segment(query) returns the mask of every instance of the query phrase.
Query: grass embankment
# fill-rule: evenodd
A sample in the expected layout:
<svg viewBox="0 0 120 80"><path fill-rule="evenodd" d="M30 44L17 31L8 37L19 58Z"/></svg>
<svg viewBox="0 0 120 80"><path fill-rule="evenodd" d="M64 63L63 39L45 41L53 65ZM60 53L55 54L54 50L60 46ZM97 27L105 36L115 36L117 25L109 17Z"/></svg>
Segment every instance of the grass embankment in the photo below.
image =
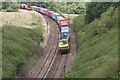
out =
<svg viewBox="0 0 120 80"><path fill-rule="evenodd" d="M77 54L74 60L74 63L72 68L72 72L66 76L73 78L111 78L118 77L117 73L118 69L118 8L114 9L113 7L110 7L106 12L102 13L100 18L96 19L91 23L89 24L85 24L84 18L85 17L80 15L74 22L73 27L74 28L77 35L77 39L78 45Z"/></svg>
<svg viewBox="0 0 120 80"><path fill-rule="evenodd" d="M36 48L35 47L38 43L39 42L41 43L43 40L42 31L40 27L30 29L21 27L12 26L8 25L4 25L2 29L2 61L3 65L2 63L3 73L2 71L3 78L9 78L14 77L19 70L22 65L28 61L28 59L32 59L37 56L40 55L36 52ZM30 62L29 64L31 64Z"/></svg>

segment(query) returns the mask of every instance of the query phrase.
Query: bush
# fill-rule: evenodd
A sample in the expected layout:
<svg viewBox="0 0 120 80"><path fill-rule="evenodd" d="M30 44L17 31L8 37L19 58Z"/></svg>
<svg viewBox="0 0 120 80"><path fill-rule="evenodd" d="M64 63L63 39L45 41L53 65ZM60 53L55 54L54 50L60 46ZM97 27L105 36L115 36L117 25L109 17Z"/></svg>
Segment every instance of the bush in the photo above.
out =
<svg viewBox="0 0 120 80"><path fill-rule="evenodd" d="M2 9L8 12L14 12L18 11L18 3L16 2L3 2L2 5Z"/></svg>
<svg viewBox="0 0 120 80"><path fill-rule="evenodd" d="M107 8L113 3L102 2L104 3L93 2L92 3L88 3L86 6L86 13L85 20L88 24L89 23L96 19L97 18L99 18L102 13L107 10Z"/></svg>

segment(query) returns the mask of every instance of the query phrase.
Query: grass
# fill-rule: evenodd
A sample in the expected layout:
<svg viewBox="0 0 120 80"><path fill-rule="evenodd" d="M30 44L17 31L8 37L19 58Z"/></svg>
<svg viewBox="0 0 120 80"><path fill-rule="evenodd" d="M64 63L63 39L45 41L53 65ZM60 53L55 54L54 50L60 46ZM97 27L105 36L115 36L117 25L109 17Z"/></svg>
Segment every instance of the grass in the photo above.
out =
<svg viewBox="0 0 120 80"><path fill-rule="evenodd" d="M0 12L1 16L2 14L2 20L3 18L2 23L5 24L11 25L11 22L13 26L14 25L18 27L22 27L31 28L40 27L42 24L42 19L40 15L39 14L39 13L32 11L26 11L22 10L24 11L20 10L20 12Z"/></svg>
<svg viewBox="0 0 120 80"><path fill-rule="evenodd" d="M9 25L3 25L2 32L2 64L3 62L2 66L3 70L2 68L2 77L5 78L10 78L15 77L20 68L23 64L27 63L28 59L31 59L35 57L36 56L41 55L36 52L36 48L35 47L38 43L39 42L41 43L43 40L42 31L40 27L35 28L31 29L20 27L13 26Z"/></svg>
<svg viewBox="0 0 120 80"><path fill-rule="evenodd" d="M1 39L2 36L2 32L0 28L0 78L2 78L2 37Z"/></svg>
<svg viewBox="0 0 120 80"><path fill-rule="evenodd" d="M115 10L113 7L110 7L107 11L102 14L100 18L95 20L91 23L89 24L85 24L84 17L85 16L80 15L77 19L76 17L76 21L74 21L73 28L74 28L77 35L78 48L77 49L77 54L74 60L74 63L72 67L72 72L66 75L68 76L65 77L72 78L117 78L118 76L118 41L118 15L117 17L118 13L117 7Z"/></svg>

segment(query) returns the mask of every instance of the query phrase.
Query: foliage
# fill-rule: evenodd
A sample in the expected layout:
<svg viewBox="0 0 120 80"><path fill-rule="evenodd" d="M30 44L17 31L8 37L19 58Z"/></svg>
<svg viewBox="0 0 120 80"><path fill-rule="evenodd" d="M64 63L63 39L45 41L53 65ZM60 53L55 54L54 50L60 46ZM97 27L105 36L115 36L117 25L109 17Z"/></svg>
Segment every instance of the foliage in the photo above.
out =
<svg viewBox="0 0 120 80"><path fill-rule="evenodd" d="M75 14L79 14L85 11L85 7L84 3L80 3L72 2L73 3L69 2L65 3L66 2L21 2L24 3L30 6L30 5L39 6L46 8L50 10L52 10L59 13L68 13Z"/></svg>
<svg viewBox="0 0 120 80"><path fill-rule="evenodd" d="M2 2L2 10L8 12L14 12L18 11L18 3L16 2Z"/></svg>
<svg viewBox="0 0 120 80"><path fill-rule="evenodd" d="M2 2L0 2L0 12L2 9Z"/></svg>
<svg viewBox="0 0 120 80"><path fill-rule="evenodd" d="M86 4L86 14L85 18L86 22L90 23L91 22L95 19L100 17L100 16L103 12L107 10L107 8L113 3L106 3L108 2L100 3L93 2L91 3Z"/></svg>
<svg viewBox="0 0 120 80"><path fill-rule="evenodd" d="M3 25L2 32L2 64L3 62L2 67L3 72L2 70L3 79L4 78L11 78L15 76L17 72L24 63L26 63L26 61L30 58L35 57L33 56L38 55L35 51L35 45L39 43L41 43L42 39L43 41L42 31L41 33L41 28L39 27L34 29L30 29L19 27L14 26L10 25Z"/></svg>
<svg viewBox="0 0 120 80"><path fill-rule="evenodd" d="M118 13L118 8L110 7L109 8L106 12L103 12L100 16L100 18L96 19L92 22L90 24L86 24L84 18L85 17L80 15L76 20L75 20L73 25L72 25L75 30L76 34L77 34L77 38L78 46L77 52L72 69L72 72L67 74L66 78L117 78L118 76Z"/></svg>

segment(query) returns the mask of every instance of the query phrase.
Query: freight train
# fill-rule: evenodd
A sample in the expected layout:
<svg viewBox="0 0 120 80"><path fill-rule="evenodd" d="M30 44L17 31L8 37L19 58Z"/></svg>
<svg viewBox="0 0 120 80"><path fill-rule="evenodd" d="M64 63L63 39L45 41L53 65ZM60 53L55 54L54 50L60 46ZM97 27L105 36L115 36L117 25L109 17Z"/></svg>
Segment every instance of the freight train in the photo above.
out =
<svg viewBox="0 0 120 80"><path fill-rule="evenodd" d="M28 5L24 4L20 4L19 7L20 9L33 10L46 15L54 20L58 25L60 31L59 44L58 42L59 51L64 52L66 52L67 51L68 53L70 45L69 44L69 33L70 35L69 26L67 20L60 14L53 11L51 11L45 8L41 7L33 6L29 6L28 8Z"/></svg>

